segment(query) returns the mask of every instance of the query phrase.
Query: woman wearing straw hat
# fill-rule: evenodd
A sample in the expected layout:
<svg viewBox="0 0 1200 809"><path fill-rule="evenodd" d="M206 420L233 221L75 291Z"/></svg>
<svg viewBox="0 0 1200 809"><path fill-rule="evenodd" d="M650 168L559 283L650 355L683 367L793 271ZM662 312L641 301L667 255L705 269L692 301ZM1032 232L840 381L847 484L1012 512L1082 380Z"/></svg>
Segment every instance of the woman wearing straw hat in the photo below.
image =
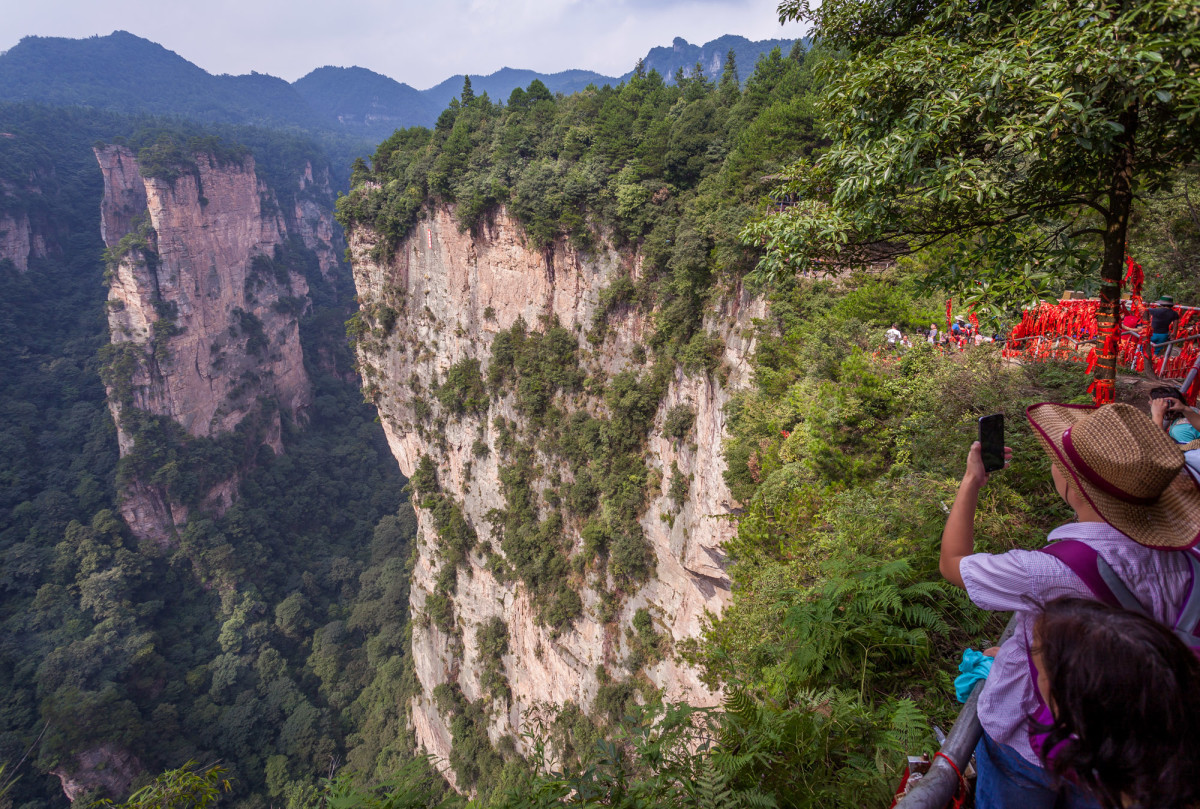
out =
<svg viewBox="0 0 1200 809"><path fill-rule="evenodd" d="M1017 612L1018 624L1013 636L1000 648L979 700L978 711L984 734L977 748L977 808L1099 807L1099 803L1081 789L1050 776L1034 749L1029 720L1040 708L1030 655L1031 632L1041 604L1058 597L1097 598L1075 569L1054 555L1055 544L1069 539L1073 547L1084 546L1114 574L1150 617L1171 626L1189 593L1193 574L1186 554L1172 553L1200 543L1200 487L1184 469L1184 458L1178 446L1140 411L1123 403L1094 407L1042 403L1029 407L1026 414L1050 459L1055 489L1074 511L1077 519L1050 532L1048 552L1016 550L1001 554L975 554L973 520L980 490L987 480L978 442L969 451L966 470L942 537L940 568L947 581L964 588L972 601L983 609Z"/></svg>

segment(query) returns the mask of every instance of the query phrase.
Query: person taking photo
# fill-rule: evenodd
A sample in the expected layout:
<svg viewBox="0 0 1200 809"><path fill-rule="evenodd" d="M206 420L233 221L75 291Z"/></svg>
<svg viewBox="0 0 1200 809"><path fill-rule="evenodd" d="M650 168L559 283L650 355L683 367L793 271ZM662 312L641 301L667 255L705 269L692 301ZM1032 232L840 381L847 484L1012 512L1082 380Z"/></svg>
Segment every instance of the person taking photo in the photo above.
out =
<svg viewBox="0 0 1200 809"><path fill-rule="evenodd" d="M1047 771L1037 750L1029 717L1039 713L1039 700L1031 657L1034 625L1043 604L1060 597L1096 598L1068 551L1110 571L1153 620L1171 626L1193 586L1193 571L1187 555L1179 552L1200 542L1200 487L1186 470L1180 447L1136 408L1121 403L1095 407L1042 403L1027 408L1027 417L1049 459L1055 492L1074 510L1075 520L1050 531L1047 548L992 554L974 552L974 517L981 489L988 481L978 441L970 447L965 471L943 532L939 566L948 582L965 589L970 600L982 609L1016 613L1016 632L1000 647L978 700L978 714L984 733L976 749L978 809L1004 808L1039 809L1101 806L1091 793Z"/></svg>

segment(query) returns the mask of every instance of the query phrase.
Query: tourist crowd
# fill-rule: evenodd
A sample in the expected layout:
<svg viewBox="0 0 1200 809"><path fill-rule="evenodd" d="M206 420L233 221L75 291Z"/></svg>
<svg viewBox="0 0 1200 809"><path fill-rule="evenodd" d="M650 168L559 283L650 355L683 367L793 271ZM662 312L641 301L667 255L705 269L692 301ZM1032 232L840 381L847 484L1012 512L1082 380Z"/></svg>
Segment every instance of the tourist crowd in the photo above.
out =
<svg viewBox="0 0 1200 809"><path fill-rule="evenodd" d="M987 336L977 325L960 316L954 319L948 328L939 330L937 323L931 323L928 329L921 328L915 331L911 337L900 330L898 324L893 323L885 334L885 343L890 350L904 350L912 347L914 342L931 344L946 350L964 350L969 346L977 346L982 344L1003 341L998 332Z"/></svg>

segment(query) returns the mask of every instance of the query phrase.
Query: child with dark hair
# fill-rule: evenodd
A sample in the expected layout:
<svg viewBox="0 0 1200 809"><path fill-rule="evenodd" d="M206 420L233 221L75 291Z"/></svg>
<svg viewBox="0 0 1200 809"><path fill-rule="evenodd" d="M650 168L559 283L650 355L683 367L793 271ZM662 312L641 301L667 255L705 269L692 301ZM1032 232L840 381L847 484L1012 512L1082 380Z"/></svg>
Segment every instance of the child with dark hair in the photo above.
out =
<svg viewBox="0 0 1200 809"><path fill-rule="evenodd" d="M1168 432L1172 439L1181 444L1188 444L1200 439L1200 412L1186 404L1185 396L1180 389L1168 386L1154 387L1150 392L1150 407L1152 420Z"/></svg>
<svg viewBox="0 0 1200 809"><path fill-rule="evenodd" d="M1200 483L1187 472L1181 448L1137 409L1123 403L1094 407L1041 403L1028 408L1027 417L1048 456L1055 489L1075 513L1076 520L1050 532L1047 546L1036 550L1012 550L1001 554L977 553L974 546L974 517L982 487L988 480L978 441L970 449L965 473L942 536L940 569L949 582L965 589L972 602L985 609L1018 613L1014 635L1001 645L978 699L978 716L984 732L976 751L978 809L1089 809L1100 806L1090 793L1044 769L1026 718L1038 712L1038 694L1030 654L1038 605L1066 596L1135 604L1161 624L1178 625L1194 587L1200 588L1199 558L1189 550L1200 543Z"/></svg>
<svg viewBox="0 0 1200 809"><path fill-rule="evenodd" d="M1146 616L1089 599L1061 598L1048 602L1035 625L1032 658L1038 673L1037 688L1053 719L1046 726L1042 754L1047 770L1090 791L1106 809L1193 809L1200 806L1200 660L1171 630Z"/></svg>

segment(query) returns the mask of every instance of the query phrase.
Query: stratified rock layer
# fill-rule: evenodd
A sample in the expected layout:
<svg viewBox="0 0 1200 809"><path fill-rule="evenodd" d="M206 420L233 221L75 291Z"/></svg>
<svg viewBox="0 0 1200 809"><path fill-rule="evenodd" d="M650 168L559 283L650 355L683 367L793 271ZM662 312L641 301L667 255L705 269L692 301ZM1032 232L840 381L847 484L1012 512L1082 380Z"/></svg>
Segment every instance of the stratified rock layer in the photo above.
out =
<svg viewBox="0 0 1200 809"><path fill-rule="evenodd" d="M431 513L418 508L420 547L412 584L413 658L422 692L413 702L413 720L419 744L438 758L447 776L452 736L431 695L438 684L457 682L467 700L485 697L479 680L484 667L475 647L475 628L495 616L507 624L509 650L502 663L512 694L507 706L498 705L489 732L493 741L511 734L519 746L522 716L538 703L591 705L599 687L598 668L618 680L628 676L626 630L638 608L649 607L657 627L675 640L696 635L705 611L720 612L729 594L722 544L735 530L727 514L736 506L723 479L724 406L733 390L748 383L749 321L765 314L763 302L737 293L709 314L708 331L724 340L725 383L708 374L686 375L677 371L661 403L647 445L647 465L661 473L661 486L650 494L641 523L658 564L651 580L624 602L614 622L599 619L599 594L589 587L581 592L585 613L568 629L542 626L523 584L497 581L478 554L471 554L452 600L457 631L444 634L427 618L426 599L436 591L438 538ZM461 231L449 209L433 210L384 262L375 257L375 235L362 229L350 235L352 262L363 315L377 335L359 343L359 358L368 395L376 401L390 446L404 473L411 476L423 454L435 460L439 483L458 502L481 538L493 536L489 513L506 505L500 488L497 416L518 419L510 398L492 401L487 415L448 418L436 435L417 429L413 390L429 391L456 361L478 358L486 373L493 337L521 318L536 331L552 317L578 337L584 367L591 375L640 368L631 360L652 329L647 317L634 313L610 316L607 339L593 350L584 337L598 308L601 291L621 273L636 279L641 261L606 248L585 256L561 242L548 251L529 248L517 223L502 211L476 235ZM701 683L695 671L669 657L644 672L667 700L709 705L718 698ZM666 411L683 402L696 410L693 437L682 443L660 435ZM666 495L673 462L692 479L683 503L677 508ZM599 397L580 394L557 404L566 410L604 411ZM399 314L385 339L373 318L386 307ZM568 542L579 548L579 525L567 521ZM472 449L478 439L490 450L482 457Z"/></svg>
<svg viewBox="0 0 1200 809"><path fill-rule="evenodd" d="M253 157L222 165L206 154L195 155L196 168L169 180L143 176L133 152L118 145L95 149L105 181L101 230L109 251L110 286L108 312L111 342L132 352L130 386L123 391L108 387L122 455L133 450L133 437L121 421L124 407L174 419L193 437L212 437L231 431L252 413L261 415L260 440L280 450L280 410L299 418L312 396L299 341L298 317L307 307L308 284L301 275L281 269L269 260L290 235L288 224L272 192L257 179ZM186 511L150 482L136 481L123 492L122 512L137 535L163 542L186 517ZM307 210L307 234L314 242L333 231L329 211ZM208 493L207 503L218 512L231 503L237 482L227 480ZM271 399L278 407L264 412L262 398Z"/></svg>

